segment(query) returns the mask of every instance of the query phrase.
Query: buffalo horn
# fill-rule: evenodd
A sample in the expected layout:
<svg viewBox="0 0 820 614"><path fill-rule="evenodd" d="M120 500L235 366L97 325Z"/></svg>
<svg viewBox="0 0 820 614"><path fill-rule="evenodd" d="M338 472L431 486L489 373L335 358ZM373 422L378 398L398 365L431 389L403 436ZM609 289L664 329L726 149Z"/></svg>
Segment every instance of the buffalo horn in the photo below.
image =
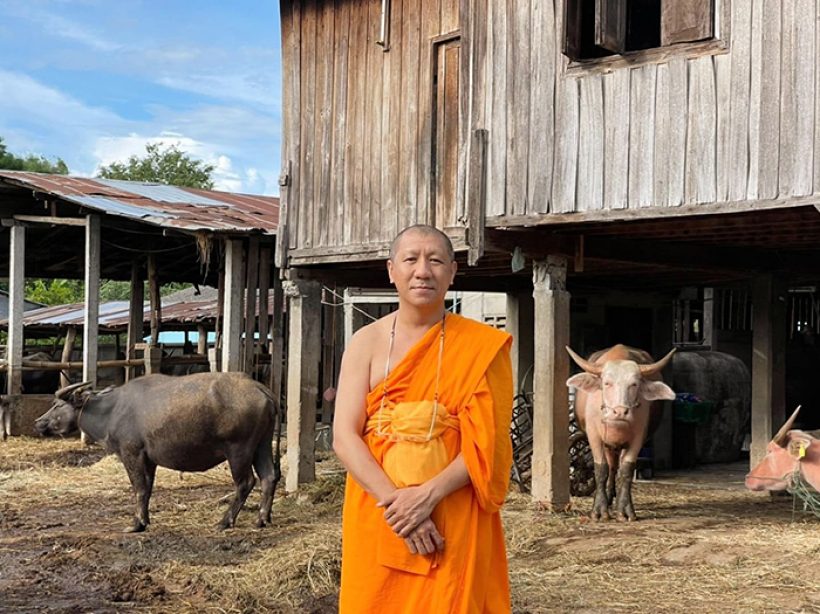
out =
<svg viewBox="0 0 820 614"><path fill-rule="evenodd" d="M92 385L92 382L88 381L83 382L71 384L60 389L55 392L55 397L59 399L63 399L70 393L76 390Z"/></svg>
<svg viewBox="0 0 820 614"><path fill-rule="evenodd" d="M791 429L802 406L798 405L796 409L790 417L773 438L772 442L782 447L786 447L784 445L788 431Z"/></svg>
<svg viewBox="0 0 820 614"><path fill-rule="evenodd" d="M567 351L576 364L588 373L595 375L601 375L604 366L592 363L584 359L575 352L568 346L565 346Z"/></svg>
<svg viewBox="0 0 820 614"><path fill-rule="evenodd" d="M652 364L644 365L639 365L640 371L644 377L658 373L664 369L671 359L677 348L673 348L666 356Z"/></svg>

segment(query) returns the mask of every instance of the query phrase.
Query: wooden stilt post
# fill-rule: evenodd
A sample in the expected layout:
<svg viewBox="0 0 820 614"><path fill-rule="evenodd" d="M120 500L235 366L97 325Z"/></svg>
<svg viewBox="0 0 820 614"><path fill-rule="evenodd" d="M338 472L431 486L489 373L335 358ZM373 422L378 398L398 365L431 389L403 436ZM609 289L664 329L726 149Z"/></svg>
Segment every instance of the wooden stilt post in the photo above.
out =
<svg viewBox="0 0 820 614"><path fill-rule="evenodd" d="M224 285L222 353L221 368L222 372L232 372L241 371L242 327L242 314L243 266L244 250L242 240L227 239L225 251L225 280Z"/></svg>
<svg viewBox="0 0 820 614"><path fill-rule="evenodd" d="M99 296L101 256L100 245L100 218L96 215L89 215L86 219L85 254L85 307L83 349L83 381L91 382L93 387L97 385L97 379L98 342L99 314Z"/></svg>
<svg viewBox="0 0 820 614"><path fill-rule="evenodd" d="M151 338L150 345L155 346L159 345L159 336L161 325L161 303L159 281L156 260L153 254L149 254L147 262L149 289L150 311L150 324Z"/></svg>
<svg viewBox="0 0 820 614"><path fill-rule="evenodd" d="M284 291L289 303L289 333L287 401L287 446L288 472L286 478L286 491L296 491L298 485L315 480L315 463L314 444L317 408L317 392L319 385L319 365L321 350L320 316L321 312L320 287L317 282L285 281Z"/></svg>
<svg viewBox="0 0 820 614"><path fill-rule="evenodd" d="M255 341L258 286L259 248L259 237L253 236L248 239L248 245L245 284L245 308L243 329L244 333L244 341L242 355L242 368L246 373L253 374L255 369Z"/></svg>
<svg viewBox="0 0 820 614"><path fill-rule="evenodd" d="M535 262L533 269L534 324L534 374L532 488L533 498L556 511L564 510L570 502L569 475L569 423L568 390L565 382L569 375L569 359L565 347L569 342L570 296L566 289L566 274L567 262L565 258L548 256L546 260Z"/></svg>
<svg viewBox="0 0 820 614"><path fill-rule="evenodd" d="M516 394L523 386L532 391L532 368L534 360L534 353L533 336L530 331L534 331L534 308L533 297L531 293L507 293L507 308L506 331L512 335L513 339L511 354L514 382Z"/></svg>
<svg viewBox="0 0 820 614"><path fill-rule="evenodd" d="M77 329L76 326L68 326L61 357L61 361L65 363L70 362L77 333ZM60 375L60 387L68 386L70 382L68 374L68 370L63 370Z"/></svg>
<svg viewBox="0 0 820 614"><path fill-rule="evenodd" d="M7 394L20 394L22 390L22 368L24 339L23 318L24 314L25 254L25 227L21 225L13 225L10 230L9 295L10 300L9 311L9 322L6 358L8 362L7 381Z"/></svg>
<svg viewBox="0 0 820 614"><path fill-rule="evenodd" d="M767 445L776 431L785 422L785 368L786 316L785 285L769 273L755 278L753 283L752 364L752 405L750 465L753 467L765 457Z"/></svg>
<svg viewBox="0 0 820 614"><path fill-rule="evenodd" d="M132 262L130 288L129 311L129 317L126 354L126 359L136 359L136 344L143 343L144 323L144 285L142 277L141 262L135 258ZM137 373L134 367L126 367L126 381L133 379Z"/></svg>

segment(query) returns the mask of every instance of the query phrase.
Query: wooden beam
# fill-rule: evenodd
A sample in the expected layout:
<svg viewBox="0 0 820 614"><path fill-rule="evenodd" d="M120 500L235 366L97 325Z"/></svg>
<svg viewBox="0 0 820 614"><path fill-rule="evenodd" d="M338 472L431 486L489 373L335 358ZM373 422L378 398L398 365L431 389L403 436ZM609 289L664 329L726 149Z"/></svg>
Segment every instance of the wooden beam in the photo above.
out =
<svg viewBox="0 0 820 614"><path fill-rule="evenodd" d="M245 290L245 310L243 328L244 332L243 357L242 362L245 372L254 373L254 357L256 322L256 314L258 290L259 254L259 239L256 235L248 238L248 245L246 265ZM262 335L260 330L260 341Z"/></svg>
<svg viewBox="0 0 820 614"><path fill-rule="evenodd" d="M569 344L570 296L566 289L567 258L558 256L549 256L544 260L536 262L533 268L534 326L534 371L532 493L534 499L555 511L563 511L570 503L569 478L569 433L568 390L565 383L569 376L569 358L564 347Z"/></svg>
<svg viewBox="0 0 820 614"><path fill-rule="evenodd" d="M132 260L131 269L130 294L129 301L129 319L127 332L126 353L126 359L136 359L136 352L135 347L137 343L143 343L144 319L144 285L141 272L141 261L136 258ZM132 367L126 370L126 382L134 378L136 371Z"/></svg>
<svg viewBox="0 0 820 614"><path fill-rule="evenodd" d="M268 350L270 327L270 320L269 316L270 310L270 306L269 302L270 296L271 268L272 262L272 252L270 247L264 247L260 249L259 266L259 304L258 325L260 349Z"/></svg>
<svg viewBox="0 0 820 614"><path fill-rule="evenodd" d="M223 308L223 327L221 368L223 372L233 372L242 370L241 362L242 303L244 247L241 240L225 239L225 274Z"/></svg>
<svg viewBox="0 0 820 614"><path fill-rule="evenodd" d="M520 391L524 385L531 392L533 383L531 368L534 362L534 346L531 331L535 330L533 296L531 292L513 292L507 293L507 305L506 309L507 317L505 330L513 337L511 353L515 391Z"/></svg>
<svg viewBox="0 0 820 614"><path fill-rule="evenodd" d="M321 354L321 286L314 282L300 282L286 281L283 289L289 304L289 330L287 404L287 447L288 469L285 486L288 492L296 491L300 485L315 480L315 455L314 444L317 408L317 393L319 386L319 365Z"/></svg>
<svg viewBox="0 0 820 614"><path fill-rule="evenodd" d="M785 368L786 318L785 284L783 280L772 275L768 274L756 277L753 282L752 363L752 401L750 467L756 466L766 455L766 448L773 434L785 422Z"/></svg>
<svg viewBox="0 0 820 614"><path fill-rule="evenodd" d="M85 305L83 339L83 381L91 382L93 387L97 385L98 335L99 331L99 297L101 257L100 244L100 219L98 215L88 215L85 227Z"/></svg>
<svg viewBox="0 0 820 614"><path fill-rule="evenodd" d="M579 224L599 222L650 220L660 220L684 217L736 214L747 214L754 215L757 211L776 209L786 209L811 206L818 206L816 195L781 199L736 201L732 202L691 205L684 205L676 207L646 207L635 209L606 209L583 212L567 213L556 213L537 215L505 215L488 218L484 224L489 228L521 228L541 226L563 226L569 224Z"/></svg>
<svg viewBox="0 0 820 614"><path fill-rule="evenodd" d="M22 390L22 369L24 338L23 318L24 312L25 256L25 227L14 224L10 229L9 298L9 319L7 357L10 367L10 372L7 379L7 394L20 394Z"/></svg>
<svg viewBox="0 0 820 614"><path fill-rule="evenodd" d="M61 357L61 363L70 363L73 348L77 333L77 326L68 326ZM64 372L60 374L60 388L69 385L70 381L66 373Z"/></svg>
<svg viewBox="0 0 820 614"><path fill-rule="evenodd" d="M54 225L79 226L86 226L86 218L73 218L49 216L21 215L13 215L13 219L17 222Z"/></svg>

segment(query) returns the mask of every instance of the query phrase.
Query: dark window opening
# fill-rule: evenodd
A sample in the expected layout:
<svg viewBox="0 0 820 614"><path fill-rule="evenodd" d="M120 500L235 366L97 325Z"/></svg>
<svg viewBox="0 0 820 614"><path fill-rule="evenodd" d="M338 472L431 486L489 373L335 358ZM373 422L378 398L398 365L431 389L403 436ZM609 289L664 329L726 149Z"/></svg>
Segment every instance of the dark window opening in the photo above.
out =
<svg viewBox="0 0 820 614"><path fill-rule="evenodd" d="M565 36L564 53L574 60L585 60L666 46L677 43L707 40L714 37L714 20L715 0L565 0Z"/></svg>

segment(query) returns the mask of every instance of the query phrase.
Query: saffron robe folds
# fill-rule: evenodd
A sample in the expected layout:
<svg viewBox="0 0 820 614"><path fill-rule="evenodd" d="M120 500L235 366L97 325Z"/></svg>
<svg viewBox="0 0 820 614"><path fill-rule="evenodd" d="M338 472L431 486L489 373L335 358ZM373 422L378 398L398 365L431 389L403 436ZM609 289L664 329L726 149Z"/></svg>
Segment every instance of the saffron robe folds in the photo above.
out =
<svg viewBox="0 0 820 614"><path fill-rule="evenodd" d="M509 433L513 393L509 352L511 336L493 328L456 315L448 315L439 388L439 412L448 412L436 422L434 444L447 452L444 467L461 453L472 482L443 499L432 514L433 521L445 540L444 552L428 555L411 554L404 541L393 533L373 499L348 474L343 513L343 546L340 609L341 614L420 612L443 613L510 612L510 601L506 553L499 511L507 493L512 457ZM388 417L397 404L434 399L441 324L437 324L414 346L388 376ZM414 465L413 447L377 434L376 417L381 405L383 382L374 387L367 397L368 422L364 439L375 459L384 467L386 456L394 466ZM415 421L426 435L431 421L420 418ZM404 445L408 451L395 450L396 445Z"/></svg>

